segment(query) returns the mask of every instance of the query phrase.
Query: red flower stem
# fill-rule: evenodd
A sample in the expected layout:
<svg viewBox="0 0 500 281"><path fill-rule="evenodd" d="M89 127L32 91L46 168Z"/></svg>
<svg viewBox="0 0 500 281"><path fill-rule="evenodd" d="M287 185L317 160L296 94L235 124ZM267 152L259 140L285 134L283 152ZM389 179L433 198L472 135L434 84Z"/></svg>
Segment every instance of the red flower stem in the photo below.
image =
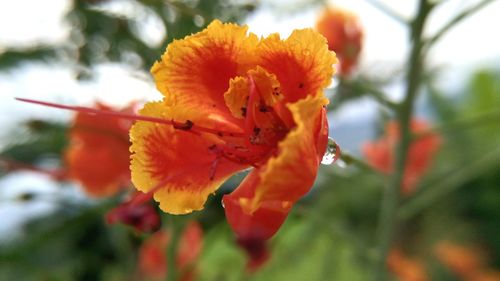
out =
<svg viewBox="0 0 500 281"><path fill-rule="evenodd" d="M377 250L374 271L373 280L378 281L383 281L388 280L386 262L391 247L394 234L397 228L398 221L396 217L399 205L401 185L405 168L409 146L411 141L410 122L413 112L414 102L419 91L422 78L424 56L423 47L423 32L426 20L432 9L434 7L430 0L420 0L417 14L416 15L410 26L411 30L410 37L411 35L412 48L408 58L408 69L406 75L406 95L397 112L401 135L401 139L395 149L395 169L388 186L384 191L379 218L377 233Z"/></svg>
<svg viewBox="0 0 500 281"><path fill-rule="evenodd" d="M87 107L75 106L71 106L35 100L22 98L14 98L17 100L24 102L36 104L51 107L62 109L75 111L88 114L92 114L125 119L136 121L140 121L151 122L159 124L171 125L173 128L181 130L188 132L197 133L203 132L221 136L227 135L237 137L243 137L245 133L230 132L214 129L199 126L195 124L188 120L185 122L178 122L173 120L169 120L158 118L133 114L112 111L102 110Z"/></svg>

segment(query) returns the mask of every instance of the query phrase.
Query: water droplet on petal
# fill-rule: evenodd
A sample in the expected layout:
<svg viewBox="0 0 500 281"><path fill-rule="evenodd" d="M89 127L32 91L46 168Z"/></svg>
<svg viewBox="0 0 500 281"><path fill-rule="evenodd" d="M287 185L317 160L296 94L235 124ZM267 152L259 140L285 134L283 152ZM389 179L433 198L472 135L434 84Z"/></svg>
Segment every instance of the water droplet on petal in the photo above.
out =
<svg viewBox="0 0 500 281"><path fill-rule="evenodd" d="M339 158L340 154L340 148L333 138L329 137L326 150L321 161L321 164L326 165L330 165L332 164Z"/></svg>
<svg viewBox="0 0 500 281"><path fill-rule="evenodd" d="M225 205L223 200L221 200L221 204L224 209L225 207Z"/></svg>

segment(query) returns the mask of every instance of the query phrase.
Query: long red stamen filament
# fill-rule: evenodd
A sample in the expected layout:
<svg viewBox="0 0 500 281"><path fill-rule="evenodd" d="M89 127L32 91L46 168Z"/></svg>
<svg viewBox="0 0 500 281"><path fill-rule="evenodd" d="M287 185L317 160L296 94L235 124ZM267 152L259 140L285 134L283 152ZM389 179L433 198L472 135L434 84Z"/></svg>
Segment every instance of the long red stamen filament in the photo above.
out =
<svg viewBox="0 0 500 281"><path fill-rule="evenodd" d="M202 132L208 133L220 136L223 135L227 135L237 137L243 137L245 133L240 133L223 131L199 126L194 124L190 121L186 121L185 123L172 120L167 120L159 118L152 117L133 114L124 113L112 111L102 110L92 108L77 106L71 106L47 102L29 99L21 98L14 98L17 100L24 102L36 104L51 107L62 109L75 111L88 114L92 114L106 116L131 120L136 121L143 121L156 123L161 124L169 125L173 126L173 128L189 132L197 133Z"/></svg>

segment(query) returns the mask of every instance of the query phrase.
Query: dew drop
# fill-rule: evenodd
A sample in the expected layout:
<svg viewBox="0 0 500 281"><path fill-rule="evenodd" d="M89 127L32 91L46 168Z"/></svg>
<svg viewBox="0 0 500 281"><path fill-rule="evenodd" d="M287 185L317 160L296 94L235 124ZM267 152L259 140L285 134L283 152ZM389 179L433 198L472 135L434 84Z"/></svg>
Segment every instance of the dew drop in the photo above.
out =
<svg viewBox="0 0 500 281"><path fill-rule="evenodd" d="M321 161L321 164L326 165L330 165L332 164L339 158L340 154L340 148L333 138L329 137L326 150Z"/></svg>

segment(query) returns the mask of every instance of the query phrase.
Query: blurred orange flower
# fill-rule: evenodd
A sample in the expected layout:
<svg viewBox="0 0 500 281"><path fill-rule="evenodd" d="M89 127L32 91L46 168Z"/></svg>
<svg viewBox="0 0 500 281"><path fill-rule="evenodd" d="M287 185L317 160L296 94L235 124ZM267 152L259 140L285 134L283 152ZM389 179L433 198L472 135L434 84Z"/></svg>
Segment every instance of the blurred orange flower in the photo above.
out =
<svg viewBox="0 0 500 281"><path fill-rule="evenodd" d="M151 70L158 88L164 96L163 101L147 103L140 113L143 117L156 118L165 122L154 122L137 121L131 130L132 181L140 191L153 193L163 211L173 214L183 214L202 209L206 200L225 180L238 171L254 168L236 191L223 197L227 219L240 239L267 239L273 235L284 221L292 205L310 189L315 179L320 160L326 148L328 132L325 107L328 102L322 91L330 82L334 71L332 64L336 62L335 55L329 51L323 37L311 29L295 30L287 40L281 40L277 33L259 40L254 34L247 35L247 28L214 20L205 30L170 44L161 60L155 63ZM171 126L159 124L169 121Z"/></svg>
<svg viewBox="0 0 500 281"><path fill-rule="evenodd" d="M460 245L447 241L443 241L434 246L434 251L439 261L440 261L450 269L456 276L461 278L461 280L472 281L496 281L500 280L500 272L491 270L487 268L487 261L484 253L476 247L469 247Z"/></svg>
<svg viewBox="0 0 500 281"><path fill-rule="evenodd" d="M415 259L407 257L400 249L393 249L390 253L388 257L387 264L391 272L401 281L425 281L429 280L424 265L419 261Z"/></svg>
<svg viewBox="0 0 500 281"><path fill-rule="evenodd" d="M409 195L414 192L419 179L426 171L430 165L433 157L441 145L441 139L439 135L432 133L419 138L411 143L408 153L402 184L402 194ZM365 143L362 148L363 153L371 165L382 172L389 173L393 172L394 160L394 150L400 138L399 125L396 121L390 121L386 127L385 136L377 141ZM428 123L423 120L415 119L411 121L410 128L412 133L417 134L426 131L429 127Z"/></svg>
<svg viewBox="0 0 500 281"><path fill-rule="evenodd" d="M112 224L121 223L133 227L136 231L140 233L145 232L151 232L156 231L160 228L161 224L161 220L160 216L155 208L148 202L135 203L133 199L122 203L112 209L106 213L105 219L108 224Z"/></svg>
<svg viewBox="0 0 500 281"><path fill-rule="evenodd" d="M363 29L357 16L350 12L337 7L330 7L325 9L316 24L316 29L327 39L329 49L335 52L339 59L340 63L339 73L344 76L349 75L357 64L362 47L363 33Z"/></svg>
<svg viewBox="0 0 500 281"><path fill-rule="evenodd" d="M129 148L130 144L128 134L132 121L115 118L78 112L75 117L69 133L69 145L65 153L69 176L81 183L87 193L92 196L99 197L109 196L115 194L129 182L130 176L129 164L130 158ZM97 103L95 108L99 110L111 110L111 108L101 103ZM132 112L132 107L127 107L121 112Z"/></svg>
<svg viewBox="0 0 500 281"><path fill-rule="evenodd" d="M167 272L167 259L166 254L169 244L170 236L168 232L164 231L158 231L151 236L148 240L146 240L139 250L139 270L141 274L141 281L143 277L149 280L165 280ZM201 253L203 241L203 232L199 223L193 221L187 224L181 235L179 242L177 246L176 265L179 275L179 280L186 281L194 280L195 274L195 263Z"/></svg>

